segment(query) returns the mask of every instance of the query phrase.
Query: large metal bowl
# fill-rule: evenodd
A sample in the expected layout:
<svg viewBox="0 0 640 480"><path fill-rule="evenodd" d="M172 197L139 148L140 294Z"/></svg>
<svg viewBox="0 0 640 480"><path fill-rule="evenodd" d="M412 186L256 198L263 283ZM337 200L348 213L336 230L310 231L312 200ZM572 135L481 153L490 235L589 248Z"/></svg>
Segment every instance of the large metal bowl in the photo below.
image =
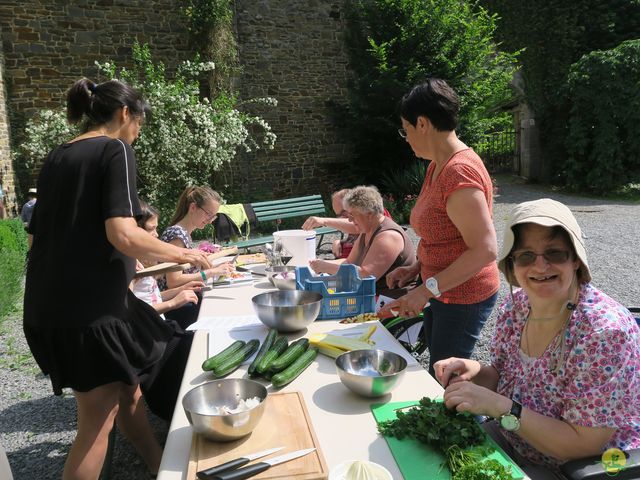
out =
<svg viewBox="0 0 640 480"><path fill-rule="evenodd" d="M295 272L296 266L290 266L282 265L280 266L272 266L265 268L265 273L270 283L280 289L289 289L294 290L296 287L295 276ZM293 280L291 283L290 278L280 278L281 282L276 283L276 280L278 280L277 276L283 272L287 272ZM277 284L290 286L291 284L294 288L283 288Z"/></svg>
<svg viewBox="0 0 640 480"><path fill-rule="evenodd" d="M281 290L268 292L257 295L252 298L253 307L258 317L267 327L274 328L281 332L295 332L303 329L313 322L319 315L321 307L322 295L315 292L296 290Z"/></svg>
<svg viewBox="0 0 640 480"><path fill-rule="evenodd" d="M247 379L222 379L200 385L192 389L183 396L182 403L186 415L195 432L215 441L232 441L250 434L258 424L263 415L267 391L263 385L255 381ZM257 397L261 400L258 405L249 410L231 414L216 414L214 407L228 406L235 409L241 399L247 399Z"/></svg>
<svg viewBox="0 0 640 480"><path fill-rule="evenodd" d="M335 362L338 375L343 384L356 394L367 397L380 397L392 391L402 378L407 366L406 360L400 355L389 351L376 349L366 349L347 352L337 357Z"/></svg>

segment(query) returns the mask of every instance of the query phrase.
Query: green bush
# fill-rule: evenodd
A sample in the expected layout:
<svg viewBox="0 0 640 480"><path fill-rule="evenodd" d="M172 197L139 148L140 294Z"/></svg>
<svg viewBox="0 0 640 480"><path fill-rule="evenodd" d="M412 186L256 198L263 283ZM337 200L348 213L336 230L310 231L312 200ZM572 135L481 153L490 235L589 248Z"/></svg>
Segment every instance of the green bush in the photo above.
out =
<svg viewBox="0 0 640 480"><path fill-rule="evenodd" d="M570 111L567 144L568 153L566 174L568 186L574 189L602 193L609 192L626 184L640 181L640 87L640 40L625 41L613 50L595 51L584 56L571 67L568 79L569 98L572 106Z"/></svg>
<svg viewBox="0 0 640 480"><path fill-rule="evenodd" d="M400 99L413 86L430 76L442 77L455 89L460 98L461 107L458 134L468 145L475 145L485 133L507 124L509 116L497 112L495 107L511 97L510 81L515 69L515 56L497 50L493 37L497 19L475 4L456 0L352 0L346 4L349 24L347 40L354 77L349 86L349 102L345 125L356 151L355 166L366 181L376 183L389 172L415 158L407 144L397 133L400 122L396 108Z"/></svg>
<svg viewBox="0 0 640 480"><path fill-rule="evenodd" d="M14 308L17 301L19 300L22 288L22 279L24 274L26 253L28 248L27 243L27 236L21 221L17 219L12 219L8 220L0 220L0 320Z"/></svg>
<svg viewBox="0 0 640 480"><path fill-rule="evenodd" d="M640 28L640 2L625 0L532 0L524 1L502 0L480 0L483 5L500 16L496 33L504 48L510 51L522 50L519 59L526 101L534 110L540 138L542 169L542 179L552 179L561 183L570 183L565 175L569 146L568 135L571 101L568 97L567 82L571 66L591 51L612 49L624 41L637 39ZM590 96L598 96L610 89L607 85L604 90L591 91Z"/></svg>

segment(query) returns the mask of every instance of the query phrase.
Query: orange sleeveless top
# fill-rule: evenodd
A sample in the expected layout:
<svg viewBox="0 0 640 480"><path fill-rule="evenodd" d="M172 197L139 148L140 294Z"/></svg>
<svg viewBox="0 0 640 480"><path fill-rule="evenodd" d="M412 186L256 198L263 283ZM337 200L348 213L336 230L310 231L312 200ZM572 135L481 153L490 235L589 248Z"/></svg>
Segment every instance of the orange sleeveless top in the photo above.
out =
<svg viewBox="0 0 640 480"><path fill-rule="evenodd" d="M491 179L480 157L471 149L466 149L454 154L445 165L435 181L431 181L436 165L434 161L429 165L423 186L411 213L410 224L420 238L417 253L421 266L421 275L424 280L444 270L468 248L460 233L447 214L446 205L449 196L457 190L465 188L475 188L481 190L485 197L489 211L492 217L493 187ZM496 262L492 261L464 283L447 291L438 299L446 303L471 304L483 301L498 291L499 285L499 274Z"/></svg>

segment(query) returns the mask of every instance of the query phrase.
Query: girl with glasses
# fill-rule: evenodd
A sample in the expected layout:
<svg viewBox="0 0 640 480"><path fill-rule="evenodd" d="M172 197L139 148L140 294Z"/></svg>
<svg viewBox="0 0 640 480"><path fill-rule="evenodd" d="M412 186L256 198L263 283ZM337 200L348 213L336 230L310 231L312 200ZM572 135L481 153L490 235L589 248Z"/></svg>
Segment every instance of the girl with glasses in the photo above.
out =
<svg viewBox="0 0 640 480"><path fill-rule="evenodd" d="M567 207L551 198L517 204L508 218L498 265L511 286L511 293L500 308L492 344L491 365L482 365L476 361L451 357L435 364L436 378L446 387L444 399L448 407L496 419L487 427L495 438L532 478L556 478L561 464L569 460L600 455L609 448L624 450L640 447L640 330L629 311L592 285L582 233L573 215Z"/></svg>
<svg viewBox="0 0 640 480"><path fill-rule="evenodd" d="M180 196L170 226L166 228L159 238L164 241L179 246L190 249L194 248L191 236L192 232L197 229L202 229L215 219L222 200L219 194L207 186L188 186ZM200 270L195 266L183 271L166 273L158 282L160 290L172 289L194 281L200 281L205 282L214 276L229 274L234 270L230 263L225 263L216 267ZM172 312L173 317L185 329L196 320L199 312L200 302L195 304L189 303Z"/></svg>

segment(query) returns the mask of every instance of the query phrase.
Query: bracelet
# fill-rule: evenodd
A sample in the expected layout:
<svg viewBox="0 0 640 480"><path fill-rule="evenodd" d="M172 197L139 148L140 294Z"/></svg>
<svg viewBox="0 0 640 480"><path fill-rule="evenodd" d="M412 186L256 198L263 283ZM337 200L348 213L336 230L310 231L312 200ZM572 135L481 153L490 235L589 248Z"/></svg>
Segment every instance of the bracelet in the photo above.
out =
<svg viewBox="0 0 640 480"><path fill-rule="evenodd" d="M204 283L205 282L206 284L207 280L207 277L205 271L201 270L200 273L201 276Z"/></svg>

